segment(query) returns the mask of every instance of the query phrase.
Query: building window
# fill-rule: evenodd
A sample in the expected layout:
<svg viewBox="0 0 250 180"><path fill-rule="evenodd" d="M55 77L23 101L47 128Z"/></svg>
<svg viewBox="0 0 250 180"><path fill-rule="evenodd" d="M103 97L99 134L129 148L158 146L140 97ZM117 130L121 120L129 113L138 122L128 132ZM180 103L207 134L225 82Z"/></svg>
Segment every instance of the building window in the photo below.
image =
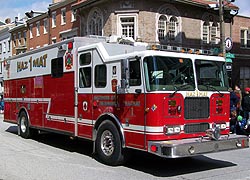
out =
<svg viewBox="0 0 250 180"><path fill-rule="evenodd" d="M102 24L103 20L101 19L103 19L101 11L99 9L95 8L95 9L91 11L89 16L88 19L88 34L91 35L97 35L102 36L102 32L103 22Z"/></svg>
<svg viewBox="0 0 250 180"><path fill-rule="evenodd" d="M216 18L211 15L206 15L203 22L202 27L202 43L205 44L209 44L214 45L219 44L220 40L219 36L219 32L218 23L216 22Z"/></svg>
<svg viewBox="0 0 250 180"><path fill-rule="evenodd" d="M71 22L77 21L76 20L76 10L72 10L71 13Z"/></svg>
<svg viewBox="0 0 250 180"><path fill-rule="evenodd" d="M65 25L66 23L66 8L62 8L64 9L61 9L61 25Z"/></svg>
<svg viewBox="0 0 250 180"><path fill-rule="evenodd" d="M0 54L2 54L2 44L0 44Z"/></svg>
<svg viewBox="0 0 250 180"><path fill-rule="evenodd" d="M178 34L178 25L179 25L177 17L173 16L162 15L159 17L158 24L158 39L160 42L165 41L175 41Z"/></svg>
<svg viewBox="0 0 250 180"><path fill-rule="evenodd" d="M46 19L48 18L44 19L43 24L44 22L44 33L45 35L48 31L48 19Z"/></svg>
<svg viewBox="0 0 250 180"><path fill-rule="evenodd" d="M23 45L26 45L27 39L27 32L25 30L23 33L23 41L24 39Z"/></svg>
<svg viewBox="0 0 250 180"><path fill-rule="evenodd" d="M3 53L6 53L6 42L4 42L3 45Z"/></svg>
<svg viewBox="0 0 250 180"><path fill-rule="evenodd" d="M166 32L167 18L164 16L160 16L158 23L158 37L159 41L163 41L164 40L166 36Z"/></svg>
<svg viewBox="0 0 250 180"><path fill-rule="evenodd" d="M36 35L39 36L40 36L40 22L37 22L36 25Z"/></svg>
<svg viewBox="0 0 250 180"><path fill-rule="evenodd" d="M242 67L240 67L240 84L244 87L248 87L250 83L250 67L246 66Z"/></svg>
<svg viewBox="0 0 250 180"><path fill-rule="evenodd" d="M122 31L121 35L126 37L130 37L134 39L135 39L135 17L120 17L120 21L121 31Z"/></svg>
<svg viewBox="0 0 250 180"><path fill-rule="evenodd" d="M33 25L31 23L29 27L30 34L30 38L33 38L33 32L32 34Z"/></svg>
<svg viewBox="0 0 250 180"><path fill-rule="evenodd" d="M56 37L52 38L51 42L52 40L52 44L56 43L57 41L56 42Z"/></svg>
<svg viewBox="0 0 250 180"><path fill-rule="evenodd" d="M250 31L246 29L244 31L242 28L240 37L241 39L241 47L248 48L250 48Z"/></svg>
<svg viewBox="0 0 250 180"><path fill-rule="evenodd" d="M17 36L18 40L18 46L22 45L21 44L21 32L18 32L18 38Z"/></svg>
<svg viewBox="0 0 250 180"><path fill-rule="evenodd" d="M56 27L56 12L53 12L52 15L52 28Z"/></svg>

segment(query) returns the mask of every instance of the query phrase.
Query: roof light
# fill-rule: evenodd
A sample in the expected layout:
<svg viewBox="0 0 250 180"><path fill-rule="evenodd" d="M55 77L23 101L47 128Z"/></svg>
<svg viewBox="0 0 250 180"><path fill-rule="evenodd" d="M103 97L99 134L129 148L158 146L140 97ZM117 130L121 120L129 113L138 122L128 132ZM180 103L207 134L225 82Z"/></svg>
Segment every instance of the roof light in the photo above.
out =
<svg viewBox="0 0 250 180"><path fill-rule="evenodd" d="M73 42L69 42L68 45L68 50L72 50L73 48Z"/></svg>

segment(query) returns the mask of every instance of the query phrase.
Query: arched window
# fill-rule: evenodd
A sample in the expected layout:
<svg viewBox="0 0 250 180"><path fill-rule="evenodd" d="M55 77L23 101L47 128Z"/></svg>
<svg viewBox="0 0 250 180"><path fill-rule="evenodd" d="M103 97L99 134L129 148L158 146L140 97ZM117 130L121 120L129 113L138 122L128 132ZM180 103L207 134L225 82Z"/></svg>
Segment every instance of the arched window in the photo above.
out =
<svg viewBox="0 0 250 180"><path fill-rule="evenodd" d="M219 31L218 24L213 16L209 15L204 18L205 19L202 26L202 40L203 44L218 44L220 40L218 37Z"/></svg>
<svg viewBox="0 0 250 180"><path fill-rule="evenodd" d="M167 31L167 18L163 15L161 15L158 22L158 35L159 41L162 41L166 39Z"/></svg>
<svg viewBox="0 0 250 180"><path fill-rule="evenodd" d="M211 32L210 30L211 34L211 44L218 44L218 39L217 35L218 25L217 23L213 23L211 27Z"/></svg>
<svg viewBox="0 0 250 180"><path fill-rule="evenodd" d="M88 19L88 34L91 35L98 35L102 36L102 32L103 22L102 18L103 20L102 14L100 10L96 8L94 8L90 13Z"/></svg>
<svg viewBox="0 0 250 180"><path fill-rule="evenodd" d="M168 38L171 40L175 40L175 38L177 35L176 31L177 33L177 18L174 16L170 18L169 27Z"/></svg>
<svg viewBox="0 0 250 180"><path fill-rule="evenodd" d="M207 21L203 23L203 36L202 41L203 39L203 44L208 44L209 42L209 38L210 40L209 35L209 21L208 23Z"/></svg>
<svg viewBox="0 0 250 180"><path fill-rule="evenodd" d="M159 9L158 26L157 32L158 40L162 43L170 42L174 42L181 41L181 37L179 33L180 32L180 28L179 23L180 25L180 20L178 11L175 7L170 5L167 5Z"/></svg>

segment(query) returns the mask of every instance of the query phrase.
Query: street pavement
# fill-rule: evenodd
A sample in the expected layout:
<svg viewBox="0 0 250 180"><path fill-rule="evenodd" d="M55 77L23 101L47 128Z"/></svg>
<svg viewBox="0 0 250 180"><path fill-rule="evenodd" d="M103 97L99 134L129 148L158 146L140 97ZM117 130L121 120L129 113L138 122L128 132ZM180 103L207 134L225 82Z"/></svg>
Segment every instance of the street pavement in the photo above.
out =
<svg viewBox="0 0 250 180"><path fill-rule="evenodd" d="M17 127L16 125L3 122L3 116L0 114L0 180L90 180L159 180L157 179L177 180L250 180L250 149L244 149L240 150L223 152L189 158L173 159L166 159L158 158L149 154L134 151L131 159L126 165L114 167L107 166L97 161L92 155L92 143L88 141L72 140L65 136L54 134L44 133L33 139L23 139L17 135Z"/></svg>

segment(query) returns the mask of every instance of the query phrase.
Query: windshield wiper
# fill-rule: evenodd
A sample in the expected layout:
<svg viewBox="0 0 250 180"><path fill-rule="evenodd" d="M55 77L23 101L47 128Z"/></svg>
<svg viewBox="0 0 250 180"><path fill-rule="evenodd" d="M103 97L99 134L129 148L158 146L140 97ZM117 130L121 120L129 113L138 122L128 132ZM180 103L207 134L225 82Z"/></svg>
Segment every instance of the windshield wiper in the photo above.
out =
<svg viewBox="0 0 250 180"><path fill-rule="evenodd" d="M173 97L177 92L181 90L185 90L189 88L188 86L190 86L190 84L185 84L183 85L182 85L178 87L174 85L173 85L175 90L174 91L170 96L171 97Z"/></svg>
<svg viewBox="0 0 250 180"><path fill-rule="evenodd" d="M213 86L209 84L201 84L207 87L207 91L208 89L209 88L219 93L220 97L223 97L225 95L221 93L218 89Z"/></svg>

